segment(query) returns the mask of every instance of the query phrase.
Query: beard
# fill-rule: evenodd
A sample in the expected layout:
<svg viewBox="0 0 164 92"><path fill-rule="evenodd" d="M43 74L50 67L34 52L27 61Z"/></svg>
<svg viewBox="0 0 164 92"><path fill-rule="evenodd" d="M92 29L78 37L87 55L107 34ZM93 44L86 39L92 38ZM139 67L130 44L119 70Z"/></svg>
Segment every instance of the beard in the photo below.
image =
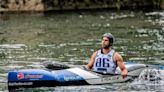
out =
<svg viewBox="0 0 164 92"><path fill-rule="evenodd" d="M109 45L102 44L102 48L105 49L109 49L110 45L108 44Z"/></svg>

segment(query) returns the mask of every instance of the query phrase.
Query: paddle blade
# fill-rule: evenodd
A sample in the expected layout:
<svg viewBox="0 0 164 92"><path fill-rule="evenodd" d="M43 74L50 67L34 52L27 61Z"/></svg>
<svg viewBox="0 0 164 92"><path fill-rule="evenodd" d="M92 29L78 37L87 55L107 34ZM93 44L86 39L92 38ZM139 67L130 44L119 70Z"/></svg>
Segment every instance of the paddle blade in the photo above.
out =
<svg viewBox="0 0 164 92"><path fill-rule="evenodd" d="M46 67L44 68L46 68L54 70L59 70L66 69L70 68L70 66L57 62L53 61L55 62L51 61L47 61L42 64Z"/></svg>

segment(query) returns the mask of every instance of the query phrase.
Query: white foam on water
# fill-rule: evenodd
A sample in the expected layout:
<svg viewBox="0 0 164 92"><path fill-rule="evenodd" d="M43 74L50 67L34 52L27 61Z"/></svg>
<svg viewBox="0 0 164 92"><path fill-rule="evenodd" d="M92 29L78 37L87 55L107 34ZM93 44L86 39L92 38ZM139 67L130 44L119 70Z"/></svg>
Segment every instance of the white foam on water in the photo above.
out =
<svg viewBox="0 0 164 92"><path fill-rule="evenodd" d="M4 44L0 45L1 49L2 48L15 49L19 49L23 47L28 47L24 44Z"/></svg>
<svg viewBox="0 0 164 92"><path fill-rule="evenodd" d="M155 69L149 68L141 72L140 76L132 82L130 86L134 89L136 90L137 89L141 90L154 91L160 91L164 90L163 85L164 87L164 70L159 69Z"/></svg>

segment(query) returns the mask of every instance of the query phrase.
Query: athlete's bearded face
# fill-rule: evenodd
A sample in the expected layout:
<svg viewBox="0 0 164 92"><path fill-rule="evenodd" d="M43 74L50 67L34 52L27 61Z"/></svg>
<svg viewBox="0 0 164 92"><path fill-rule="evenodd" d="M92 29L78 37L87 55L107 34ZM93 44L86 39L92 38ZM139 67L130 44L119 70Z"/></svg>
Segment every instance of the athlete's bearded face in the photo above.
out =
<svg viewBox="0 0 164 92"><path fill-rule="evenodd" d="M110 47L109 43L110 45L109 39L107 37L103 37L102 42L101 48L102 47L104 49L108 49Z"/></svg>

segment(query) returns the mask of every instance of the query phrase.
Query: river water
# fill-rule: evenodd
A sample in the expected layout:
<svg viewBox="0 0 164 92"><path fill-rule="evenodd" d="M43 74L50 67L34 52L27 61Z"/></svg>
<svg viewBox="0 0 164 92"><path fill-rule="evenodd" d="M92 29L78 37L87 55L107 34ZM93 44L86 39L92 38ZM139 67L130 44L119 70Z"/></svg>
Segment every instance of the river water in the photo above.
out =
<svg viewBox="0 0 164 92"><path fill-rule="evenodd" d="M124 61L128 61L147 64L152 65L163 66L164 64L164 11L149 11L145 12L141 11L120 11L120 12L104 10L97 11L66 11L50 13L42 14L5 14L0 16L0 73L0 91L7 91L7 72L11 70L17 69L32 68L43 68L43 61L56 61L71 64L80 65L87 64L92 53L100 48L101 39L101 35L107 32L111 32L115 37L114 49L122 55L124 59ZM80 86L61 87L41 88L30 89L22 90L26 92L41 92L45 91L52 92L98 92L121 91L155 91L162 92L164 89L164 75L163 68L158 68L154 71L160 71L161 75L160 76L162 80L158 81L148 81L142 79L142 75L137 79L131 82L125 83L119 83L102 85Z"/></svg>

